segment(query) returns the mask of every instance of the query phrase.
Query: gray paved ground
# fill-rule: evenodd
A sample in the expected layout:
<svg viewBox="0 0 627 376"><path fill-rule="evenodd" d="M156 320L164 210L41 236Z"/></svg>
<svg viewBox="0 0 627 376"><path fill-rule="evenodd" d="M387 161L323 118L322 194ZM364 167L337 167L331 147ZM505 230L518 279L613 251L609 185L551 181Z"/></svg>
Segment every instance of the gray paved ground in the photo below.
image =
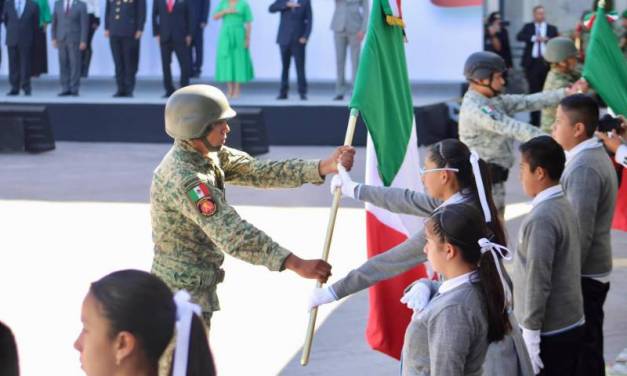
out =
<svg viewBox="0 0 627 376"><path fill-rule="evenodd" d="M0 154L0 200L92 201L105 202L130 202L147 203L151 172L167 149L168 145L156 144L101 144L60 142L56 151L36 155L22 154ZM367 308L367 294L361 293L344 301L320 328L317 334L310 365L303 369L298 363L300 353L295 351L294 356L282 371L281 375L339 375L350 374L373 375L398 375L398 362L367 348L364 337ZM613 238L615 269L611 278L612 285L606 305L606 359L611 362L621 350L627 346L627 296L624 292L627 285L627 234L615 232ZM228 193L229 201L234 205L324 207L330 205L327 191L308 186L294 194L289 191L253 191L229 186ZM327 155L332 149L327 147L273 147L268 155L262 157L277 158L297 155L307 158ZM508 183L508 204L529 201L522 194L518 180L518 173L515 168ZM355 180L363 180L364 160L364 149L359 149L354 176ZM507 222L508 233L515 235L520 224L520 218Z"/></svg>

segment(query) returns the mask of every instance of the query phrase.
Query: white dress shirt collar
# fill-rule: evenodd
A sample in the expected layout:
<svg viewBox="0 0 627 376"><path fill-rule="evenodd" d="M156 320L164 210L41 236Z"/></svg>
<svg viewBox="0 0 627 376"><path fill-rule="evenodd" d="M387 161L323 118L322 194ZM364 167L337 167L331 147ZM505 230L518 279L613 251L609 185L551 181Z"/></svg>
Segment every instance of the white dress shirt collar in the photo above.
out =
<svg viewBox="0 0 627 376"><path fill-rule="evenodd" d="M540 203L555 197L563 196L563 190L560 184L547 188L536 195L532 201L532 206L535 207Z"/></svg>
<svg viewBox="0 0 627 376"><path fill-rule="evenodd" d="M450 279L445 280L440 286L438 290L438 294L443 294L452 290L464 284L468 283L475 278L474 275L477 274L477 271L472 271L467 273L466 273Z"/></svg>
<svg viewBox="0 0 627 376"><path fill-rule="evenodd" d="M565 151L566 161L566 165L576 156L582 152L588 149L598 148L604 145L594 136L580 143L573 148L569 151Z"/></svg>

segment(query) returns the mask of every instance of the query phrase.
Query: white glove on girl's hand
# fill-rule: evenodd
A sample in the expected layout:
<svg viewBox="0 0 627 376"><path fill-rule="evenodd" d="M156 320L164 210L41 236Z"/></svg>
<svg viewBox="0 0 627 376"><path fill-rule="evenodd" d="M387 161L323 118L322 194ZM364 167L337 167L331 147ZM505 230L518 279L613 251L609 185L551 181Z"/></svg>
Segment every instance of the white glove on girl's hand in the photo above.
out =
<svg viewBox="0 0 627 376"><path fill-rule="evenodd" d="M405 292L403 296L400 301L416 312L423 310L425 306L429 303L431 297L431 293L430 288L427 284L422 282L420 280L413 283Z"/></svg>
<svg viewBox="0 0 627 376"><path fill-rule="evenodd" d="M540 330L530 330L522 327L522 334L532 365L534 373L538 374L544 366L542 361L540 357Z"/></svg>
<svg viewBox="0 0 627 376"><path fill-rule="evenodd" d="M325 287L321 288L315 288L312 292L308 305L308 311L311 311L312 309L321 305L329 303L337 300L335 294L330 287Z"/></svg>
<svg viewBox="0 0 627 376"><path fill-rule="evenodd" d="M347 171L342 165L338 163L338 174L334 176L331 182L331 194L333 195L337 187L341 187L341 191L343 196L355 199L355 189L359 184L354 182Z"/></svg>

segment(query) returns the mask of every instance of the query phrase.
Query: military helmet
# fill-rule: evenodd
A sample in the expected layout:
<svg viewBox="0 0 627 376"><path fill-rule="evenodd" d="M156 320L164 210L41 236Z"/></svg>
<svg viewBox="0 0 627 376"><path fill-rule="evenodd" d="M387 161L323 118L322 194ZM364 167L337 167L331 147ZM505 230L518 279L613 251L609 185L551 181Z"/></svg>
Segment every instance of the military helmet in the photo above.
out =
<svg viewBox="0 0 627 376"><path fill-rule="evenodd" d="M493 73L502 72L506 71L507 69L505 62L502 57L492 52L483 51L479 52L476 52L470 55L467 59L464 68L464 76L469 80L479 80L491 78Z"/></svg>
<svg viewBox="0 0 627 376"><path fill-rule="evenodd" d="M167 134L174 139L189 140L187 139L199 138L206 134L212 124L218 121L230 119L236 116L236 112L231 108L227 99L223 92L218 88L208 85L191 85L182 88L174 92L167 101L165 109L165 129Z"/></svg>
<svg viewBox="0 0 627 376"><path fill-rule="evenodd" d="M574 43L570 38L566 37L556 37L549 40L546 46L546 50L544 56L545 60L550 63L558 63L563 61L569 58L576 57L578 52L576 47Z"/></svg>

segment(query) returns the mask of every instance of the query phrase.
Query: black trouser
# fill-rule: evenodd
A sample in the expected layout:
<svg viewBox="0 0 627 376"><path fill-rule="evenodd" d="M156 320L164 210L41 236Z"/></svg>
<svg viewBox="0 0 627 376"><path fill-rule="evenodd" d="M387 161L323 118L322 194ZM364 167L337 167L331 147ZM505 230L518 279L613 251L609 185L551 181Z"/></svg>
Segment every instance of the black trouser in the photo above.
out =
<svg viewBox="0 0 627 376"><path fill-rule="evenodd" d="M199 24L196 29L195 33L192 37L192 44L190 49L191 63L191 72L198 75L202 72L203 58L203 51L204 29Z"/></svg>
<svg viewBox="0 0 627 376"><path fill-rule="evenodd" d="M135 86L136 61L135 52L137 47L135 46L140 42L133 36L110 36L110 45L115 66L115 73L118 93L125 94L132 94Z"/></svg>
<svg viewBox="0 0 627 376"><path fill-rule="evenodd" d="M576 354L580 352L582 340L585 328L581 326L562 333L550 336L542 336L540 346L540 356L545 368L538 374L541 376L558 376L575 375L577 370L578 358Z"/></svg>
<svg viewBox="0 0 627 376"><path fill-rule="evenodd" d="M166 93L172 93L174 90L171 71L171 67L172 53L175 53L181 69L180 86L183 87L189 85L190 73L190 69L191 65L189 60L190 58L189 46L184 41L176 42L172 40L160 43L161 56L163 75L163 82Z"/></svg>
<svg viewBox="0 0 627 376"><path fill-rule="evenodd" d="M287 45L280 45L281 58L282 62L282 71L280 92L282 95L287 93L289 89L289 71L292 55L294 58L296 67L298 86L298 91L301 95L305 95L307 92L307 83L305 73L305 48L306 44L302 44L296 40Z"/></svg>
<svg viewBox="0 0 627 376"><path fill-rule="evenodd" d="M18 45L12 46L7 46L9 61L9 80L12 91L18 91L21 87L25 92L30 92L31 88L31 75L32 53L32 45Z"/></svg>
<svg viewBox="0 0 627 376"><path fill-rule="evenodd" d="M96 23L96 18L94 14L88 14L88 34L87 45L86 49L81 51L81 77L88 77L89 70L92 54L92 48L91 48L93 37L95 33L97 27L93 27Z"/></svg>
<svg viewBox="0 0 627 376"><path fill-rule="evenodd" d="M531 58L528 66L525 67L525 73L529 88L529 94L536 93L543 91L544 83L550 68L543 58ZM538 126L540 125L541 113L540 111L535 111L531 113L531 124Z"/></svg>
<svg viewBox="0 0 627 376"><path fill-rule="evenodd" d="M610 283L604 283L590 278L582 277L582 289L584 305L585 322L585 328L582 346L580 354L579 369L578 375L583 376L592 376L605 375L605 371L603 333L603 325L604 317L603 306L610 287Z"/></svg>

